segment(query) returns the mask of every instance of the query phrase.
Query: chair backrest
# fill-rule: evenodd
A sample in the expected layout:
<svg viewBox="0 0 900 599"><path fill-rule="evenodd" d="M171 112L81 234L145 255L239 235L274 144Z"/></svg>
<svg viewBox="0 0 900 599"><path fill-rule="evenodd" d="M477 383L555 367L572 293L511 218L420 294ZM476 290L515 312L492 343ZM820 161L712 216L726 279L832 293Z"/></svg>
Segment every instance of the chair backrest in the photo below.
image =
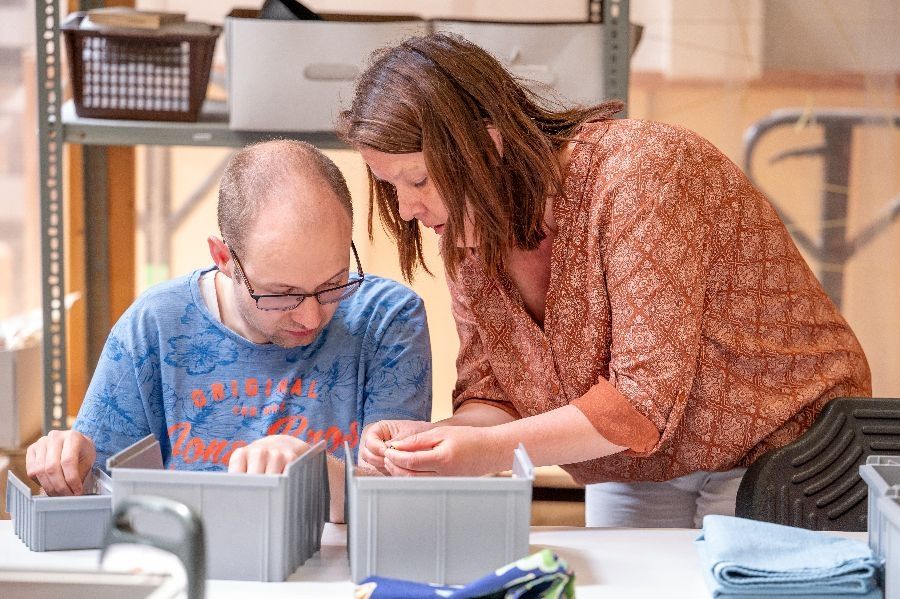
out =
<svg viewBox="0 0 900 599"><path fill-rule="evenodd" d="M878 398L837 398L828 403L808 430L791 444L764 454L749 468L742 481L737 495L736 516L818 530L867 531L867 484L860 478L859 469L869 455L900 455L900 399Z"/></svg>

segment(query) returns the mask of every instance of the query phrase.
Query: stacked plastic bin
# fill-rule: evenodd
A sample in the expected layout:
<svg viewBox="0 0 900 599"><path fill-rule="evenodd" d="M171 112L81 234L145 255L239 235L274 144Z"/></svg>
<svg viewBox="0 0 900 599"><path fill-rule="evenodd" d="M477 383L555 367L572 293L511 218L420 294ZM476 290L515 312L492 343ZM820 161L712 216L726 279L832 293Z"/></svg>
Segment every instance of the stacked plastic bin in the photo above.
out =
<svg viewBox="0 0 900 599"><path fill-rule="evenodd" d="M868 486L868 525L869 545L876 554L885 560L885 574L884 583L885 599L900 599L900 456L869 456L865 465L860 467L860 475Z"/></svg>

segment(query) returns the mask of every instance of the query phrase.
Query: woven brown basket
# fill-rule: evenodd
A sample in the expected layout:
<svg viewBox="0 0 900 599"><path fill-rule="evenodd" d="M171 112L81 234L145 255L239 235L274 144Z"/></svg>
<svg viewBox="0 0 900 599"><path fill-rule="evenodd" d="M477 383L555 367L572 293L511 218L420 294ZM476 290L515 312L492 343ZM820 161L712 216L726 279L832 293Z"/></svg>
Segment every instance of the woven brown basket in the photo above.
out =
<svg viewBox="0 0 900 599"><path fill-rule="evenodd" d="M205 98L215 43L222 27L211 26L209 33L196 34L134 30L121 31L81 29L80 24L87 14L78 12L70 15L61 26L65 38L76 112L79 117L171 121L196 121Z"/></svg>

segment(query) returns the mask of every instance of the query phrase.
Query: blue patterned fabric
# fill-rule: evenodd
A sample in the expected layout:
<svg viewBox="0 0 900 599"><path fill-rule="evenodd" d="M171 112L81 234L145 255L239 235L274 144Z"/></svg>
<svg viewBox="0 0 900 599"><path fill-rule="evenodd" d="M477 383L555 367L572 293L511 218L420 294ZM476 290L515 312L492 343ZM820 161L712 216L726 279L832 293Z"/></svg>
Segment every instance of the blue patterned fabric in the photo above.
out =
<svg viewBox="0 0 900 599"><path fill-rule="evenodd" d="M821 597L843 596L880 597L877 580L881 562L864 542L815 531L740 518L716 515L704 516L702 534L695 542L705 569L707 583L715 598L733 597L800 596Z"/></svg>
<svg viewBox="0 0 900 599"><path fill-rule="evenodd" d="M575 575L569 569L566 562L548 549L539 552L498 569L494 572L464 586L427 584L374 576L364 579L355 589L354 599L472 599L485 598L508 599L571 599L575 597Z"/></svg>
<svg viewBox="0 0 900 599"><path fill-rule="evenodd" d="M356 449L361 431L369 423L384 419L429 419L431 407L431 359L424 305L417 295L397 282L369 275L357 293L341 302L331 321L310 346L285 349L273 344L255 344L228 329L210 313L200 293L199 278L205 271L200 271L156 286L142 295L117 322L107 340L74 427L94 440L97 450L97 465L104 468L108 457L152 432L160 441L166 466L181 470L226 470L231 451L269 434L290 434L307 441L325 439L332 454L342 458L345 438Z"/></svg>

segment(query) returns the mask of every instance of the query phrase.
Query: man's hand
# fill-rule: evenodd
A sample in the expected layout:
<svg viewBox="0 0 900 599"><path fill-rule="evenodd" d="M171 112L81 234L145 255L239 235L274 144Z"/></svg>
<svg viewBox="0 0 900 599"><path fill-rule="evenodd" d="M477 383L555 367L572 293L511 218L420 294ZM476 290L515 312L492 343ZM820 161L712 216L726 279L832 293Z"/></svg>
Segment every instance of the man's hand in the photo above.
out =
<svg viewBox="0 0 900 599"><path fill-rule="evenodd" d="M361 466L369 465L384 474L391 474L385 467L384 461L385 451L389 442L392 444L397 441L420 432L426 431L437 426L433 423L423 421L401 420L384 420L368 425L364 431L359 451L359 461Z"/></svg>
<svg viewBox="0 0 900 599"><path fill-rule="evenodd" d="M394 476L451 475L479 476L509 469L512 465L513 455L511 451L506 455L496 438L492 427L450 426L439 426L391 443L391 447L385 451L383 464L387 472Z"/></svg>
<svg viewBox="0 0 900 599"><path fill-rule="evenodd" d="M84 480L92 468L96 457L96 451L92 440L76 430L54 430L28 447L26 454L26 469L27 475L38 482L49 496L61 496L82 495L84 491Z"/></svg>
<svg viewBox="0 0 900 599"><path fill-rule="evenodd" d="M288 435L272 435L264 437L234 451L229 459L228 472L232 473L267 474L281 474L289 463L307 451L311 447L307 443L295 437Z"/></svg>

